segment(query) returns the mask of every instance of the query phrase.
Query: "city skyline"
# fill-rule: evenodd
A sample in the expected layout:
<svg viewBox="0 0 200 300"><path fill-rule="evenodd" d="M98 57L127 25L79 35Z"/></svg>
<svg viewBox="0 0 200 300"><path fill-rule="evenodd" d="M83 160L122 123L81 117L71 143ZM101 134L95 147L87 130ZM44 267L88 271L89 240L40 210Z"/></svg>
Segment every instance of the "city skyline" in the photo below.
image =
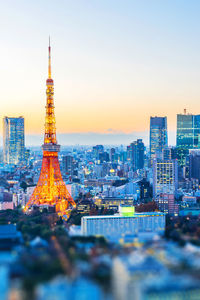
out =
<svg viewBox="0 0 200 300"><path fill-rule="evenodd" d="M134 131L129 133L119 132L110 132L106 133L96 132L82 132L70 133L72 132L66 133L58 133L57 135L59 143L65 146L86 145L91 146L96 144L115 145L126 145L136 140L141 138L145 144L145 146L149 147L150 132L150 125L146 131ZM42 133L40 134L26 134L26 119L25 122L25 145L29 147L30 146L41 146L44 138ZM176 146L176 129L174 130L168 130L168 134L169 146ZM0 147L4 146L3 145L3 136L0 132ZM20 116L15 115L15 117L10 116L10 118L17 118ZM149 125L150 123L150 118L149 120ZM3 128L2 131L3 133Z"/></svg>
<svg viewBox="0 0 200 300"><path fill-rule="evenodd" d="M148 145L149 116L168 116L169 144L175 144L176 114L181 113L185 107L189 113L197 114L200 112L198 80L200 76L199 43L196 37L199 35L198 16L197 12L200 5L197 1L193 1L193 7L185 1L170 1L160 6L157 1L138 3L134 1L125 1L125 5L117 1L95 3L77 1L76 3L64 2L59 6L52 1L48 2L49 9L46 9L47 2L26 3L22 1L16 4L7 2L2 4L0 15L1 19L2 46L0 52L2 70L0 77L2 84L2 96L1 119L5 115L16 117L23 115L25 119L25 126L27 145L34 144L39 145L42 138L42 132L44 116L45 94L43 90L46 68L46 43L50 33L52 37L53 55L54 62L51 68L55 78L56 95L55 93L57 131L60 144L92 144L95 133L100 139L99 143L129 143L134 139L141 137ZM2 122L0 122L0 132L2 138ZM54 15L54 23L49 21ZM37 22L34 21L37 13ZM73 142L68 141L69 137Z"/></svg>
<svg viewBox="0 0 200 300"><path fill-rule="evenodd" d="M199 86L200 72L200 18L200 1L172 0L165 1L155 0L96 0L26 1L0 0L0 34L1 38L0 57L1 106L0 127L0 300L16 299L49 300L77 299L114 300L156 299L200 299L200 290L200 90Z"/></svg>

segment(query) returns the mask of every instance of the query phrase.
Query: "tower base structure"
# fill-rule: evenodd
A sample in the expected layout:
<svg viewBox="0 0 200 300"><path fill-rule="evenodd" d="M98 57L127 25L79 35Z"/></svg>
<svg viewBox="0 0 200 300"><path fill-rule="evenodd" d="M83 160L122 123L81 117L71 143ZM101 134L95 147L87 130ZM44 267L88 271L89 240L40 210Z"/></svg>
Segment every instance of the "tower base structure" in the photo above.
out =
<svg viewBox="0 0 200 300"><path fill-rule="evenodd" d="M63 215L68 215L70 210L76 207L76 205L73 199L68 191L66 186L62 178L58 157L58 153L60 146L56 144L49 144L47 145L45 144L42 146L43 150L43 158L41 171L39 179L36 187L31 197L25 207L24 211L27 212L30 207L35 206L55 206L56 213Z"/></svg>
<svg viewBox="0 0 200 300"><path fill-rule="evenodd" d="M49 46L48 50L49 54L48 63L48 78L46 81L46 96L47 94L46 105L45 128L44 143L42 147L43 151L43 158L41 171L38 183L33 193L25 207L24 212L28 211L30 207L38 206L42 207L47 206L51 207L55 207L55 210L64 217L66 215L68 216L72 208L77 206L69 193L65 184L62 178L58 157L58 153L60 149L60 145L57 144L56 133L55 121L54 104L54 82L51 76L51 54L50 39L49 41Z"/></svg>

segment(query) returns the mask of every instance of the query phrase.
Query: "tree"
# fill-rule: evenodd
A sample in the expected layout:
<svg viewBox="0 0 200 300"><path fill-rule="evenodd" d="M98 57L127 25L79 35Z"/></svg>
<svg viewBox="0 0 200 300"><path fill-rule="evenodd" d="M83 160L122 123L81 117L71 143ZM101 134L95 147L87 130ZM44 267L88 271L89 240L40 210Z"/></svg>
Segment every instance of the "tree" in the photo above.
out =
<svg viewBox="0 0 200 300"><path fill-rule="evenodd" d="M157 211L159 210L157 205L155 201L151 201L153 202L149 202L144 204L140 204L140 205L135 207L136 212L152 212Z"/></svg>

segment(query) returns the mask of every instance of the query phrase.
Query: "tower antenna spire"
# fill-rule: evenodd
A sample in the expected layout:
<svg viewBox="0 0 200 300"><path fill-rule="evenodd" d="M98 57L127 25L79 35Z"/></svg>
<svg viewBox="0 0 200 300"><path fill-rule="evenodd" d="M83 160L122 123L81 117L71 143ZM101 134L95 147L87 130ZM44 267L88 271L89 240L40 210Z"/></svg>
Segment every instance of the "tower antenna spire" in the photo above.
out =
<svg viewBox="0 0 200 300"><path fill-rule="evenodd" d="M50 35L49 37L49 45L48 49L49 53L48 60L48 78L51 79L51 50L50 39Z"/></svg>
<svg viewBox="0 0 200 300"><path fill-rule="evenodd" d="M42 146L43 151L43 155L42 166L39 179L36 187L32 195L26 205L23 211L28 211L30 207L35 206L44 206L55 207L56 212L61 216L65 216L68 218L73 207L76 207L76 204L68 191L64 181L61 174L59 161L58 157L58 153L60 150L60 145L57 144L56 133L55 121L54 104L54 82L51 76L51 51L50 38L49 36L48 59L48 78L46 81L46 105L45 126L44 143Z"/></svg>

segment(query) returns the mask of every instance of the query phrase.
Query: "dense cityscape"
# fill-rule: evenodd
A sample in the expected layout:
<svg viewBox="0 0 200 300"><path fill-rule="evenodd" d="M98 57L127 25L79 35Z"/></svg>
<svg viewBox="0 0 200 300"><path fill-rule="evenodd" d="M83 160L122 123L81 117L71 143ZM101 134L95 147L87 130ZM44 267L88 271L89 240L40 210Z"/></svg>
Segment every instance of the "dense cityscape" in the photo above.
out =
<svg viewBox="0 0 200 300"><path fill-rule="evenodd" d="M9 1L1 4L0 14L1 26L0 66L1 100L2 146L0 150L0 300L196 300L200 299L200 109L198 105L200 94L199 84L200 68L198 42L199 14L200 4L192 0L193 5L183 1L129 1L65 1L58 3L51 1ZM118 143L97 141L99 137L107 136L107 141L113 134ZM74 140L64 140L65 134L75 136ZM176 143L171 142L172 130L176 135ZM43 137L41 146L33 138ZM144 136L144 132L148 132L148 142ZM47 40L49 32L53 32L52 37ZM42 73L47 77L45 86ZM54 98L54 74L56 82ZM171 123L176 117L176 125ZM82 137L88 135L88 141Z"/></svg>
<svg viewBox="0 0 200 300"><path fill-rule="evenodd" d="M53 89L48 88L54 84L50 74L47 80L47 98L45 132L43 151L36 147L25 147L25 137L24 118L3 117L3 149L1 153L0 182L0 253L1 299L65 299L70 293L70 299L120 299L199 299L200 287L199 269L200 253L200 149L200 115L193 115L186 112L177 115L177 141L174 147L168 146L167 117L150 117L149 148L140 138L127 145L104 145L63 147L58 156L59 146L56 139L54 110L53 105ZM59 165L63 174L58 173Z"/></svg>

